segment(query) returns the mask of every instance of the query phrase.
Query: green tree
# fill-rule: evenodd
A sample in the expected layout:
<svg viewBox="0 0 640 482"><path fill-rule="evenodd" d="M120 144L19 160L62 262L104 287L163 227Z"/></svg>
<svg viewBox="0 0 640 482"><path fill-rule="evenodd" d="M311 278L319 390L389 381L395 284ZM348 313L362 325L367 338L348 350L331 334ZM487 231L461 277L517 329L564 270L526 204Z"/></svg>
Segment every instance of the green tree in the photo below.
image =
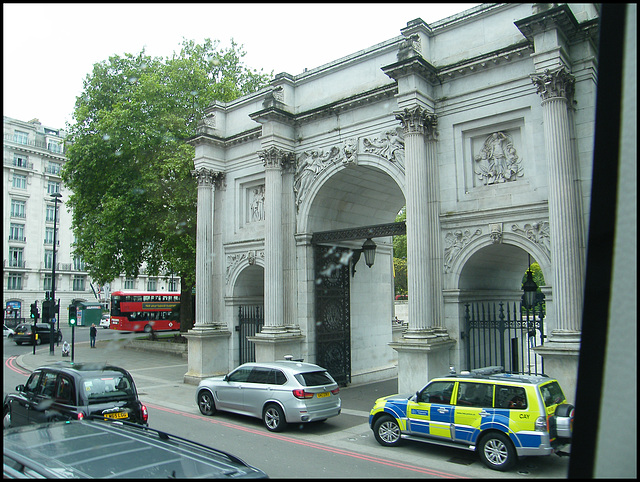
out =
<svg viewBox="0 0 640 482"><path fill-rule="evenodd" d="M183 39L180 52L169 58L149 57L143 50L137 55L112 56L106 61L94 64L92 73L84 80L83 91L76 101L72 124L68 126L67 161L62 170L63 183L72 191L66 205L73 210L72 226L76 238L74 253L86 262L88 272L99 284L109 282L122 274L137 278L144 263L151 276L173 273L180 277L182 290L180 315L181 331L187 331L193 325L192 290L195 284L195 265L197 186L191 175L195 150L185 142L195 134L197 125L207 107L215 100L226 102L265 86L272 75L248 69L241 61L246 52L231 39L231 48L222 49L208 38L202 45Z"/></svg>
<svg viewBox="0 0 640 482"><path fill-rule="evenodd" d="M393 248L394 286L395 295L408 295L407 264L407 250L406 235L393 236ZM395 222L401 222L406 221L406 206L401 209L401 210L396 217Z"/></svg>

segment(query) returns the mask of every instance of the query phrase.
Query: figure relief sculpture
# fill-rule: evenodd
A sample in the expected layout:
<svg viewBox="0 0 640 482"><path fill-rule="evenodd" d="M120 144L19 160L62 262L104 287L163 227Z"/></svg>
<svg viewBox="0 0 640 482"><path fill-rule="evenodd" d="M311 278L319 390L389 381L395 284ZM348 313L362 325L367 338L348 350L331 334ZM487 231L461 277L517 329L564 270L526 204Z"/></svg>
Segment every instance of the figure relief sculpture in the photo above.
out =
<svg viewBox="0 0 640 482"><path fill-rule="evenodd" d="M503 132L495 132L486 139L479 153L474 158L476 165L475 172L484 185L489 185L499 183L514 181L523 175L523 170L520 159L509 135Z"/></svg>
<svg viewBox="0 0 640 482"><path fill-rule="evenodd" d="M265 196L265 187L266 186L263 185L252 188L250 194L251 198L249 203L250 213L250 222L254 222L263 221L265 218L264 204Z"/></svg>
<svg viewBox="0 0 640 482"><path fill-rule="evenodd" d="M550 255L550 235L549 222L545 221L528 223L522 228L517 224L513 224L511 228L513 232L517 233L526 237L533 242L543 248L546 253Z"/></svg>
<svg viewBox="0 0 640 482"><path fill-rule="evenodd" d="M363 140L364 152L372 153L384 158L392 162L396 162L404 168L404 159L405 147L404 140L400 133L402 129L398 128L386 131L379 138L364 138Z"/></svg>
<svg viewBox="0 0 640 482"><path fill-rule="evenodd" d="M296 197L296 206L299 206L304 199L310 187L320 173L332 165L340 163L344 165L351 163L356 163L357 149L357 140L353 139L349 139L341 147L333 146L326 152L319 150L305 151L298 158L294 184L294 190Z"/></svg>
<svg viewBox="0 0 640 482"><path fill-rule="evenodd" d="M447 272L451 269L452 263L466 245L470 243L473 238L482 234L482 230L476 229L473 233L468 229L464 230L456 230L445 235L445 242L446 246L444 250L444 264L445 272Z"/></svg>

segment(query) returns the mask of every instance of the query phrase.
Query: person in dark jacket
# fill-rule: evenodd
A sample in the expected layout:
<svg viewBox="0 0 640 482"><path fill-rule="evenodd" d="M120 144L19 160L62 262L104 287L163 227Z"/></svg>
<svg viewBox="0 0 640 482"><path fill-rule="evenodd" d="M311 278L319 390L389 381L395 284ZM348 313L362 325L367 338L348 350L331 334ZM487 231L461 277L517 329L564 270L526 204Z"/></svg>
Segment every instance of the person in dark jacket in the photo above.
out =
<svg viewBox="0 0 640 482"><path fill-rule="evenodd" d="M96 339L97 333L97 329L95 324L92 324L90 328L90 346L91 348L95 348Z"/></svg>

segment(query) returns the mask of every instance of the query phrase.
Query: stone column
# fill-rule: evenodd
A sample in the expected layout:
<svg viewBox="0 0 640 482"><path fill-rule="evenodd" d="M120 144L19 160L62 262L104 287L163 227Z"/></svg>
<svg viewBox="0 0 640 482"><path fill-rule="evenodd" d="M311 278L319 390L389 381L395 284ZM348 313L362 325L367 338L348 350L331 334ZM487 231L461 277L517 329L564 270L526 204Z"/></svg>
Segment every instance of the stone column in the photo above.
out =
<svg viewBox="0 0 640 482"><path fill-rule="evenodd" d="M552 71L547 70L541 74L534 74L532 78L542 98L542 104L546 153L549 167L549 215L551 238L551 255L553 262L553 273L552 273L556 327L550 338L566 342L579 342L582 315L585 266L582 251L582 227L581 201L577 186L578 181L576 161L573 156L571 144L572 138L568 111L575 80L563 66Z"/></svg>
<svg viewBox="0 0 640 482"><path fill-rule="evenodd" d="M184 383L197 385L201 379L228 372L228 340L231 333L227 330L225 325L214 319L213 278L214 231L213 227L214 193L216 184L220 184L225 174L202 167L191 172L197 180L198 205L197 214L196 259L196 317L194 327L185 334L188 341L188 370L184 377Z"/></svg>
<svg viewBox="0 0 640 482"><path fill-rule="evenodd" d="M283 266L282 204L282 162L284 151L273 147L267 150L258 153L265 166L265 267L264 274L265 308L264 333L274 333L283 331L284 323Z"/></svg>
<svg viewBox="0 0 640 482"><path fill-rule="evenodd" d="M292 254L290 249L285 249L285 245L295 240L284 240L283 232L288 232L287 228L283 226L283 221L290 222L288 210L283 216L283 168L287 168L294 161L293 153L276 147L272 147L258 152L265 165L265 265L264 276L265 298L265 319L262 331L255 336L247 338L256 345L256 361L271 361L282 358L289 353L299 357L301 336L299 331L288 329L285 320L285 293L284 254Z"/></svg>
<svg viewBox="0 0 640 482"><path fill-rule="evenodd" d="M395 116L404 127L407 195L407 243L408 259L409 325L405 338L431 338L445 334L443 322L443 270L440 243L437 160L436 155L436 132L437 118L420 107L405 110Z"/></svg>
<svg viewBox="0 0 640 482"><path fill-rule="evenodd" d="M585 267L582 245L582 227L581 199L578 192L577 166L571 148L572 136L569 118L569 108L575 81L564 66L532 75L532 79L542 99L545 145L549 169L549 214L551 241L553 304L555 327L551 332L548 342L534 350L544 358L545 372L551 374L561 382L568 400L572 402L575 395L578 361L580 346L580 329L582 316Z"/></svg>
<svg viewBox="0 0 640 482"><path fill-rule="evenodd" d="M389 344L398 352L398 389L400 393L411 391L433 377L448 374L449 362L449 350L456 342L448 337L444 322L443 281L443 262L440 247L437 158L436 151L436 128L437 118L419 106L405 109L396 116L404 128L407 211L407 261L409 304L409 327L400 339Z"/></svg>

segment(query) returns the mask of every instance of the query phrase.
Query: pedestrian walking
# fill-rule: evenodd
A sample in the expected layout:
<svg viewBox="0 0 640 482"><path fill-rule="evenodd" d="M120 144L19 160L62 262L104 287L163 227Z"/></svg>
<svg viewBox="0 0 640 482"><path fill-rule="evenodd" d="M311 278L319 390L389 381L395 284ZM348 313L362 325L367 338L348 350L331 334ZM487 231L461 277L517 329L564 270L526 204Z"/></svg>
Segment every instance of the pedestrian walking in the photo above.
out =
<svg viewBox="0 0 640 482"><path fill-rule="evenodd" d="M97 333L97 329L95 324L92 324L90 328L90 346L91 348L95 348L96 339Z"/></svg>

